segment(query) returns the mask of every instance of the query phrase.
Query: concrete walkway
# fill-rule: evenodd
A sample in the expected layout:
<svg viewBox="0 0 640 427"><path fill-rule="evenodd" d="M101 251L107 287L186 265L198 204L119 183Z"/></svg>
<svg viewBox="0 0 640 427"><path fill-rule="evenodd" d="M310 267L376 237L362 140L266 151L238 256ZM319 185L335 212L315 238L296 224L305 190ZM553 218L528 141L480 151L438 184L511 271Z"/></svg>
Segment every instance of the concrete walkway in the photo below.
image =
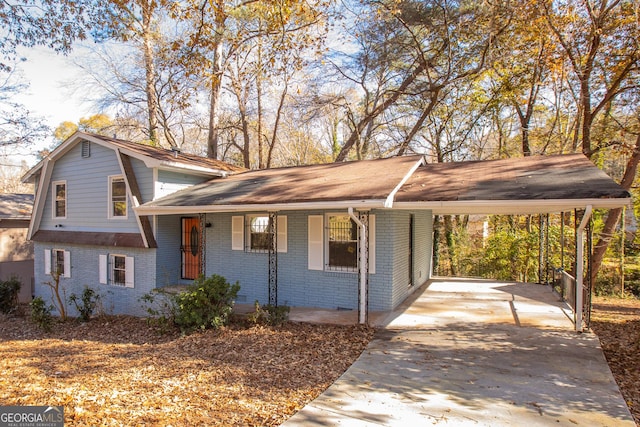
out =
<svg viewBox="0 0 640 427"><path fill-rule="evenodd" d="M548 286L481 281L442 280L433 282L416 292L410 301L387 318L383 326L357 361L320 396L283 424L287 427L304 426L522 426L636 426L608 367L596 336L591 333L576 334L570 319L571 314Z"/></svg>

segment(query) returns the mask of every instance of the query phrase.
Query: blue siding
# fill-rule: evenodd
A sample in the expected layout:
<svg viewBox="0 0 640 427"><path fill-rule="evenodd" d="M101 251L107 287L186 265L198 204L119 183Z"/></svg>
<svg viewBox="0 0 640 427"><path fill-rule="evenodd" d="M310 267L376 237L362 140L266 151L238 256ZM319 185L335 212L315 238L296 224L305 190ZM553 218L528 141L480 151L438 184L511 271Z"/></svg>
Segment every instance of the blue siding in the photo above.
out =
<svg viewBox="0 0 640 427"><path fill-rule="evenodd" d="M202 182L205 181L205 178L197 176L172 171L158 170L158 173L156 187L154 191L154 198L158 198L172 193Z"/></svg>
<svg viewBox="0 0 640 427"><path fill-rule="evenodd" d="M35 294L50 302L52 297L50 288L43 283L52 281L51 276L44 274L44 257L45 249L62 249L70 252L71 272L71 278L61 278L60 283L64 290L66 297L73 293L80 296L85 286L91 287L100 295L102 308L106 314L123 314L145 316L145 312L140 301L140 297L154 289L156 284L155 269L155 249L105 248L93 246L52 244L35 242L34 247L35 281ZM103 284L99 284L99 255L109 253L133 257L135 274L134 281L134 288L128 288ZM77 316L74 306L70 303L67 307L71 316Z"/></svg>
<svg viewBox="0 0 640 427"><path fill-rule="evenodd" d="M358 298L358 275L354 272L317 271L308 269L308 215L324 215L323 211L307 212L281 212L280 215L287 215L288 253L278 253L278 303L293 306L357 310ZM409 232L409 215L413 212L403 211L375 210L376 222L376 273L369 276L369 310L391 310L405 299L419 284L409 287L408 258ZM263 304L268 303L268 255L264 253L255 253L231 250L231 217L242 213L229 214L207 214L207 222L212 223L212 227L207 229L206 275L220 274L232 282L239 281L241 286L238 303L252 303L256 300ZM417 282L427 280L430 269L431 247L431 211L419 211L415 213L414 260L414 276Z"/></svg>
<svg viewBox="0 0 640 427"><path fill-rule="evenodd" d="M66 181L67 201L67 218L61 219L52 217L52 196L51 182L45 190L47 194L45 201L40 229L47 230L57 229L54 225L62 225L64 231L89 231L138 233L139 229L132 209L130 200L128 200L128 215L126 219L108 219L109 200L109 184L108 175L123 175L114 151L96 144L92 144L90 158L81 158L81 144L78 144L54 163L51 181Z"/></svg>
<svg viewBox="0 0 640 427"><path fill-rule="evenodd" d="M157 255L158 259L156 276L158 281L157 285L160 287L192 283L192 280L185 280L181 279L181 254L180 250L181 240L181 216L160 216L157 220L157 228L156 239L158 244Z"/></svg>

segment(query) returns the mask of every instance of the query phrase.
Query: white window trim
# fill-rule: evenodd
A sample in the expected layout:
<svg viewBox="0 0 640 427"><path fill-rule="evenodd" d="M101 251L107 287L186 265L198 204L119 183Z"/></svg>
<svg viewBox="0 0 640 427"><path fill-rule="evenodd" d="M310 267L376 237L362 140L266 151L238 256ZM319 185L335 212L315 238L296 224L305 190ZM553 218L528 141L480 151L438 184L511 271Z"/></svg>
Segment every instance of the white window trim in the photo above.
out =
<svg viewBox="0 0 640 427"><path fill-rule="evenodd" d="M134 258L121 254L99 254L99 283L119 288L134 288L135 284L134 281L135 275L134 262ZM124 285L113 283L113 273L114 257L125 257L125 281Z"/></svg>
<svg viewBox="0 0 640 427"><path fill-rule="evenodd" d="M257 217L269 217L269 213L254 213L241 216L232 216L232 231L231 229L232 250L239 250L254 253L266 253L266 250L255 250L251 249L250 230L251 219ZM277 229L276 244L278 253L288 253L288 220L286 215L277 215Z"/></svg>
<svg viewBox="0 0 640 427"><path fill-rule="evenodd" d="M329 226L330 222L329 218L333 216L346 216L350 221L354 221L349 217L348 213L336 212L329 212L325 214L325 225L323 232L324 254L324 259L326 260L324 268L327 271L333 272L354 273L358 273L358 264L359 256L356 251L356 267L345 267L333 266L329 265L330 260L329 249ZM360 244L360 229L361 228L357 227L357 235L355 241L358 248Z"/></svg>
<svg viewBox="0 0 640 427"><path fill-rule="evenodd" d="M129 204L128 201L128 191L127 187L126 182L123 175L109 175L108 178L108 210L107 215L108 219L119 220L124 220L128 219ZM125 216L113 216L113 203L112 184L114 179L121 179L125 184Z"/></svg>
<svg viewBox="0 0 640 427"><path fill-rule="evenodd" d="M52 276L53 258L54 252L63 252L63 264L64 271L61 277L67 278L71 278L71 273L70 252L62 249L56 248L51 249L45 249L44 252L45 276L46 275Z"/></svg>
<svg viewBox="0 0 640 427"><path fill-rule="evenodd" d="M330 212L323 215L308 215L308 269L322 271L352 273L357 272L357 269L346 269L329 267L325 263L325 259L328 260L328 230L325 224L328 224L328 217L334 215L340 215L343 213L337 212ZM369 214L369 246L368 259L369 274L375 274L376 270L376 219L374 214Z"/></svg>
<svg viewBox="0 0 640 427"><path fill-rule="evenodd" d="M52 204L52 219L66 219L68 212L68 188L66 180L60 180L51 182ZM57 200L56 191L56 186L64 183L65 189L65 216L56 216L56 210L57 212L56 205Z"/></svg>

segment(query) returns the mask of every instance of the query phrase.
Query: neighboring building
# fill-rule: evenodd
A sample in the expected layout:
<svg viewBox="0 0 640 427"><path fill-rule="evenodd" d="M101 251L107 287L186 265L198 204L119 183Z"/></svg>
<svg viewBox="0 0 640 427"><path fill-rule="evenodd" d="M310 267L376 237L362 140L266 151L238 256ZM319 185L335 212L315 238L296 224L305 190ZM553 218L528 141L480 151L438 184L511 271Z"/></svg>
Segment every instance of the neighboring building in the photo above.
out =
<svg viewBox="0 0 640 427"><path fill-rule="evenodd" d="M34 213L29 235L35 243L35 294L44 294L42 283L50 279L50 271L60 271L67 293L81 291L86 284L101 292L106 308L114 313L145 314L138 298L156 288L189 283L200 274L219 274L241 285L237 303L255 302L360 311L362 322L368 311L386 311L395 308L431 276L433 214L456 213L531 213L564 211L588 206L606 208L627 204L629 195L582 155L538 157L497 161L429 165L419 156L252 171L246 171L218 161L194 157L89 134L76 133L23 178L37 183Z"/></svg>
<svg viewBox="0 0 640 427"><path fill-rule="evenodd" d="M31 302L34 282L34 262L33 243L27 240L27 236L34 198L33 194L0 194L0 281L8 280L13 277L17 277L22 283L19 295L19 302L26 303Z"/></svg>

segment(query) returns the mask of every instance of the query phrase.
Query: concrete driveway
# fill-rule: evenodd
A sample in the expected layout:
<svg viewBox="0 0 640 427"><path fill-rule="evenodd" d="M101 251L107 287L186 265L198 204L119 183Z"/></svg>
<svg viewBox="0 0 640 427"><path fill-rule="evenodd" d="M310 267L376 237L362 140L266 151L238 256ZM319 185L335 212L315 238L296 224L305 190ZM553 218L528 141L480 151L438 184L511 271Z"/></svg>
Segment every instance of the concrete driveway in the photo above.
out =
<svg viewBox="0 0 640 427"><path fill-rule="evenodd" d="M548 286L539 285L460 280L435 280L414 293L413 298L383 321L383 326L357 361L320 396L283 424L287 427L302 426L527 426L636 426L603 356L598 339L593 333L576 334L570 319L571 313Z"/></svg>

